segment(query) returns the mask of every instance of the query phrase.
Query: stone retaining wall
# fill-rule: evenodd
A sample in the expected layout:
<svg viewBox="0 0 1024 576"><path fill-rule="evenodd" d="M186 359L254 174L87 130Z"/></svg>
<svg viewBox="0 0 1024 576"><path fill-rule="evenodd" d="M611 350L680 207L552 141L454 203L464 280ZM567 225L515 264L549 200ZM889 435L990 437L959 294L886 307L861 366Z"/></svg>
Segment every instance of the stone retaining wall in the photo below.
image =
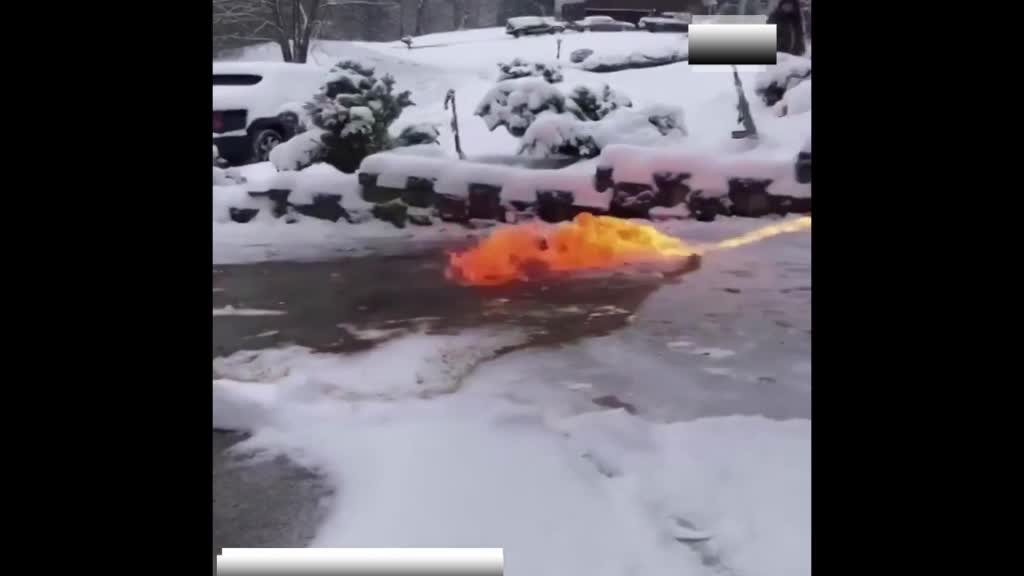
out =
<svg viewBox="0 0 1024 576"><path fill-rule="evenodd" d="M341 193L324 192L311 195L312 203L294 203L289 201L290 190L280 189L248 192L251 197L269 200L269 209L276 218L286 216L290 211L334 222L358 223L371 216L402 228L408 224L426 226L437 220L468 225L476 219L510 223L535 217L550 223L570 220L582 211L628 218L694 218L701 221L711 221L720 216L758 217L775 214L810 213L811 198L774 195L768 192L771 179L729 178L727 193L709 194L705 191L691 189L691 173L664 171L653 174L653 183L618 181L612 168L597 168L593 180L594 189L600 194L607 194L607 208L578 205L572 190L534 189L532 200L519 192L516 200L503 199L501 185L469 182L466 196L440 193L435 190L436 177L406 176L403 184L401 178L389 178L389 185L380 185L380 174L358 173L361 198L372 205L367 214L351 214L343 207ZM803 152L794 165L799 182L810 182L810 154ZM231 219L237 222L248 222L259 212L259 208L230 208Z"/></svg>

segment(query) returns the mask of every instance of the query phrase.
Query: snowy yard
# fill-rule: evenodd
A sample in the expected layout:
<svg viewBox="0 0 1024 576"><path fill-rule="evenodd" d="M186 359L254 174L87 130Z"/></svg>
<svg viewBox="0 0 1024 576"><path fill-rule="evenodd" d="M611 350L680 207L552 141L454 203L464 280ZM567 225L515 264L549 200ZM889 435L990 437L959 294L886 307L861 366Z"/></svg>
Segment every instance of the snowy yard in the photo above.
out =
<svg viewBox="0 0 1024 576"><path fill-rule="evenodd" d="M600 576L651 575L810 576L811 426L811 242L809 229L706 255L701 269L679 279L614 293L599 282L580 284L586 302L563 303L553 294L459 289L443 281L443 249L489 233L447 224L401 230L379 220L351 226L303 218L293 225L267 216L239 225L226 217L229 199L245 196L246 185L214 186L214 338L231 342L213 360L214 427L252 434L235 449L241 454L283 455L317 473L334 494L309 546L503 547L509 576ZM564 34L561 62L565 85L602 82L628 95L636 106L680 106L685 113L686 137L671 150L697 159L729 157L751 165L795 156L810 141L810 109L779 116L753 94L756 72L741 73L762 138L757 148L729 137L736 126L736 96L731 73L691 70L686 63L597 75L569 63L570 52L587 47L600 56L687 48L680 34L621 33ZM312 49L313 59L326 68L341 59L358 59L392 75L417 105L405 110L391 132L413 123L436 124L443 153L455 155L449 118L442 104L449 88L458 94L462 146L470 157L516 154L520 141L502 129L491 132L472 109L496 83L499 63L517 58L555 64L554 36L512 38L495 28L419 37L411 51L403 43L325 42ZM725 218L708 224L690 220L657 222L657 229L690 242L711 244L779 221ZM299 194L325 183L358 209L357 177L314 165ZM296 178L263 162L238 169L251 186ZM278 60L276 47L247 50L244 60ZM370 261L385 254L394 258L378 266Z"/></svg>

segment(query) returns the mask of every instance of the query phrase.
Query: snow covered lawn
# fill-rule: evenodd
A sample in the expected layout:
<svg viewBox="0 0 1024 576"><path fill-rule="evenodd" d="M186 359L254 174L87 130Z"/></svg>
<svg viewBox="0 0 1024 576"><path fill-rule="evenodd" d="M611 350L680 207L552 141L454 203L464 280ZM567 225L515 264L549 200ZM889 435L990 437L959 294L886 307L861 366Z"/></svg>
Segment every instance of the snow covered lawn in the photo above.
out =
<svg viewBox="0 0 1024 576"><path fill-rule="evenodd" d="M418 397L450 376L437 369L471 337L478 352L500 344L502 337L412 335L344 362L293 349L237 356L215 365L214 398L214 424L255 433L240 449L283 453L319 471L338 491L332 512L320 528L312 546L504 547L509 576L618 575L707 575L725 573L755 576L806 576L810 574L810 424L808 420L774 421L752 416L715 418L673 423L652 422L620 410L570 414L551 402L547 410L511 401L506 386L529 361L529 356L467 377L458 393L424 401ZM390 402L353 402L372 390L387 392ZM395 364L395 353L402 352L406 361ZM455 369L469 365L456 359Z"/></svg>

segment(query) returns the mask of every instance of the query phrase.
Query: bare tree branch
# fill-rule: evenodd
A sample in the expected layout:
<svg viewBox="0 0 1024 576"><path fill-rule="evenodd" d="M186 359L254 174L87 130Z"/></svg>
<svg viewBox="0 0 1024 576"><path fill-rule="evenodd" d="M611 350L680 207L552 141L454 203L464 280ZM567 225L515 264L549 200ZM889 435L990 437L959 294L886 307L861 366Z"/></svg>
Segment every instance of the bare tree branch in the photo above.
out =
<svg viewBox="0 0 1024 576"><path fill-rule="evenodd" d="M304 62L308 56L310 42L320 34L327 7L358 6L393 6L397 4L395 0L213 0L213 21L216 32L215 39L230 39L246 41L272 41L280 46L283 59L288 62Z"/></svg>

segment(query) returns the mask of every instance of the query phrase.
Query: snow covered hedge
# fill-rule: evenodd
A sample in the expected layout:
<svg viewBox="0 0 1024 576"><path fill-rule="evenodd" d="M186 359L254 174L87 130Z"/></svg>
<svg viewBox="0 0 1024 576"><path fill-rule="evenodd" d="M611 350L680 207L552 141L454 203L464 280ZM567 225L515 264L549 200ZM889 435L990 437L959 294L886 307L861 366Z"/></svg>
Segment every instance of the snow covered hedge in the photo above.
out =
<svg viewBox="0 0 1024 576"><path fill-rule="evenodd" d="M519 153L539 157L563 156L589 158L596 156L605 145L613 143L664 144L664 137L675 138L687 135L682 110L676 107L662 106L649 107L642 110L632 110L632 101L606 84L576 86L566 95L547 83L535 78L502 81L486 94L476 111L484 120L490 130L504 125L512 136L523 138Z"/></svg>
<svg viewBox="0 0 1024 576"><path fill-rule="evenodd" d="M377 78L373 68L353 61L344 61L331 68L322 89L305 107L313 125L323 131L321 138L323 159L343 172L350 173L356 170L363 158L373 153L388 149L393 145L387 129L399 116L404 108L413 105L409 91L394 93L395 79L389 75Z"/></svg>
<svg viewBox="0 0 1024 576"><path fill-rule="evenodd" d="M519 58L516 58L508 63L499 63L498 66L500 72L498 81L528 77L540 77L550 83L557 83L562 81L563 77L559 67L540 63L531 63Z"/></svg>

